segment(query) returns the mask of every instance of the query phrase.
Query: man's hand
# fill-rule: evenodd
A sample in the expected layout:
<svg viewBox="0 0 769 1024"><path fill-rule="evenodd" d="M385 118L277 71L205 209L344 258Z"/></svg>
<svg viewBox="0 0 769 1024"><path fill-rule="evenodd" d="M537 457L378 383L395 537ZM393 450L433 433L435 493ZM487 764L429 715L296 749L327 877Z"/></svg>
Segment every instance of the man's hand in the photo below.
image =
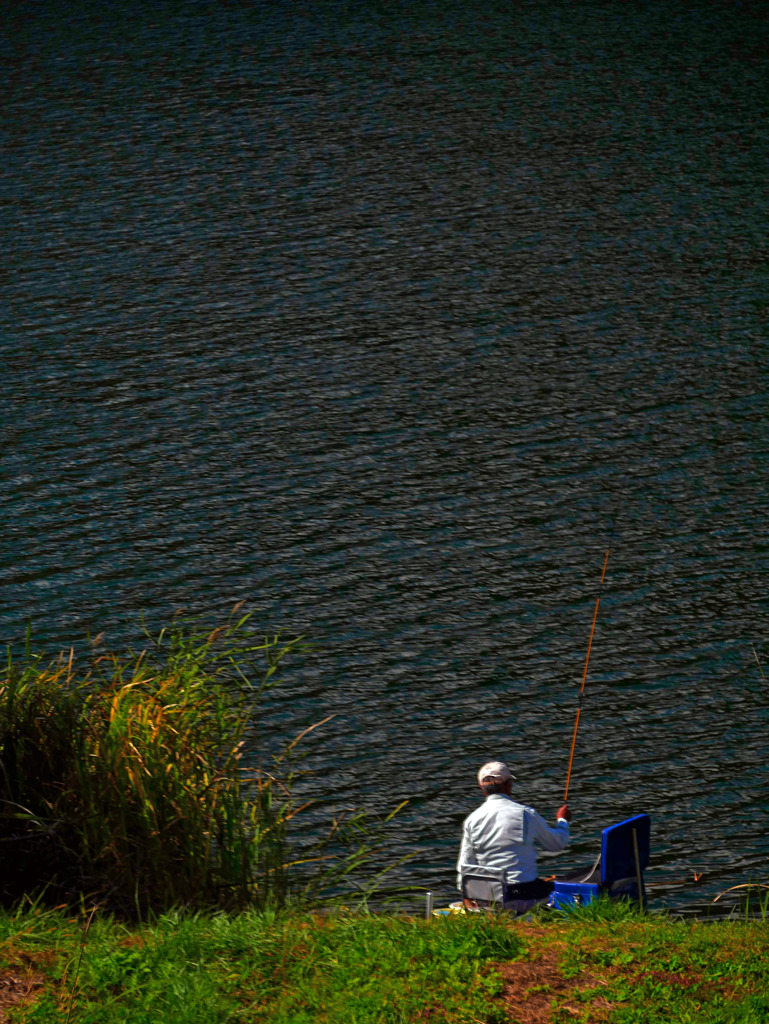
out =
<svg viewBox="0 0 769 1024"><path fill-rule="evenodd" d="M557 812L556 819L564 819L568 822L572 821L572 813L567 804L563 804Z"/></svg>

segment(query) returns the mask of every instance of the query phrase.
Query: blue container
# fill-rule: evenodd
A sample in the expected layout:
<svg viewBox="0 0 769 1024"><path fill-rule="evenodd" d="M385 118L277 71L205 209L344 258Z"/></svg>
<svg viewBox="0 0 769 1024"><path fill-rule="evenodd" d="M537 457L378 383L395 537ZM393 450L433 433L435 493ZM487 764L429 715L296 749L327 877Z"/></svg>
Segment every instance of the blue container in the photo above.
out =
<svg viewBox="0 0 769 1024"><path fill-rule="evenodd" d="M600 860L592 869L585 869L555 881L555 887L549 902L550 906L564 909L589 903L601 895L607 895L613 898L639 899L635 850L633 839L634 831L638 854L638 864L643 891L643 872L650 862L650 819L648 815L640 814L603 830Z"/></svg>
<svg viewBox="0 0 769 1024"><path fill-rule="evenodd" d="M549 900L549 906L564 909L589 903L601 894L601 886L597 884L555 880L555 888Z"/></svg>

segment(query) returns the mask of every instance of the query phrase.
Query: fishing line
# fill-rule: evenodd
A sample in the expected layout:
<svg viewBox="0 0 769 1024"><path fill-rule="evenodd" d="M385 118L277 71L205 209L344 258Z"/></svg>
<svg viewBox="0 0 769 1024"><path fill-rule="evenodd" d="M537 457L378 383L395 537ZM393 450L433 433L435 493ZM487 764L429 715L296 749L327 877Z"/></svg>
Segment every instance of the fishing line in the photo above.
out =
<svg viewBox="0 0 769 1024"><path fill-rule="evenodd" d="M612 520L612 524L603 564L599 588L594 610L581 685L578 700L578 705L576 713L563 800L565 805L567 801L573 761L587 675L594 634L610 551L613 541L622 500L628 477L627 473L621 486L616 508Z"/></svg>

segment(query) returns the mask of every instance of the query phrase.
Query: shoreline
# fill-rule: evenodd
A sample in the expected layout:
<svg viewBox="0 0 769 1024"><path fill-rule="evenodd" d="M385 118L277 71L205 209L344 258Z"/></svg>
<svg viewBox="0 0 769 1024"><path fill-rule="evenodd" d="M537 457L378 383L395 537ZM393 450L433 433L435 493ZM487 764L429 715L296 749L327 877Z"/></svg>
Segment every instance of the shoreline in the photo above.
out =
<svg viewBox="0 0 769 1024"><path fill-rule="evenodd" d="M503 914L426 920L393 914L269 912L172 912L133 926L106 915L79 915L36 907L0 913L0 1019L36 1022L156 1022L241 1021L282 1024L316 1021L332 1024L429 1020L449 1024L542 1024L567 1020L624 1024L669 1020L694 1022L757 1021L769 1016L769 931L764 902L758 919L708 922L639 915L631 906L599 907L564 918L507 919Z"/></svg>

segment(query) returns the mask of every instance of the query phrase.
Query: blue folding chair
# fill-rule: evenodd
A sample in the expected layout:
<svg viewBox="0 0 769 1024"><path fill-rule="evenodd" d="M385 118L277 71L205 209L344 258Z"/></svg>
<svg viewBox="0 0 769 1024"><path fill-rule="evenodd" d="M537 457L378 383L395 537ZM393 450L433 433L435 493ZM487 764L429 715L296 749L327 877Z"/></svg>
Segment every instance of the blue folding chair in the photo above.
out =
<svg viewBox="0 0 769 1024"><path fill-rule="evenodd" d="M636 901L643 907L645 896L643 873L648 866L650 857L650 817L642 813L603 830L600 856L591 867L554 880L554 889L549 902L550 906L565 909L588 903L602 895Z"/></svg>

